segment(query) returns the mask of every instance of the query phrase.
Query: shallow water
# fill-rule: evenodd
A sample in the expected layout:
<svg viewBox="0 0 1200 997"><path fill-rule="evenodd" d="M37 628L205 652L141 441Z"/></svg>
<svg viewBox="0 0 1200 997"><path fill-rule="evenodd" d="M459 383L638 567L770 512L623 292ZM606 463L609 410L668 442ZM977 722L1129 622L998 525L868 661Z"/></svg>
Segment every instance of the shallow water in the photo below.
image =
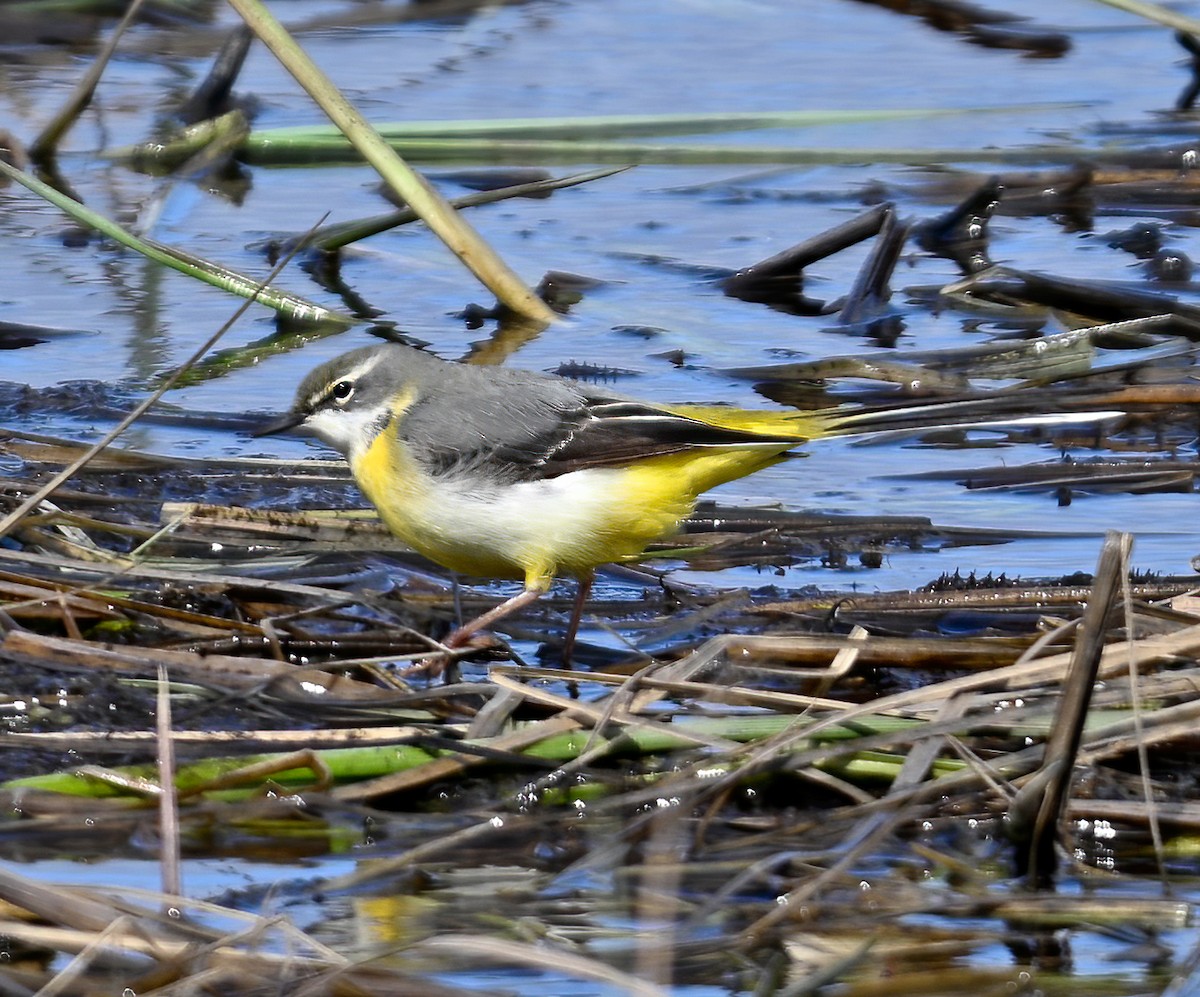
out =
<svg viewBox="0 0 1200 997"><path fill-rule="evenodd" d="M1169 34L1088 2L1057 4L1054 25L1070 32L1074 48L1062 59L1034 59L974 46L908 18L849 0L797 13L791 4L763 2L676 5L533 3L498 7L455 20L308 30L302 41L369 116L389 120L650 112L795 109L1014 108L1018 110L720 136L704 141L864 148L1013 148L1054 137L1095 144L1100 122L1148 125L1186 82ZM859 193L868 182L897 185L902 215L930 217L950 204L903 197L921 172L868 164L794 169L648 166L543 200L519 200L475 210L470 220L531 283L553 267L607 282L509 362L541 370L575 360L634 372L617 386L645 398L763 404L750 384L721 376L722 367L873 351L873 345L818 318L799 318L727 298L695 274L693 267L738 268L818 232L860 210ZM862 450L845 441L811 445L809 457L721 489L721 499L835 513L929 515L937 524L1037 528L1078 538L890 558L883 569L852 579L812 565L792 570L782 583L907 588L951 570L1039 575L1090 569L1105 528L1138 532L1137 566L1182 574L1196 551L1186 494L1081 498L1064 510L1042 496L968 494L953 482L892 481L899 472L1056 459L1055 448L1003 448L964 456L890 444ZM239 205L186 184L150 180L99 160L94 152L145 138L150 112L168 109L187 84L204 72L219 31L198 31L182 46L179 35L144 26L134 30L100 87L96 107L72 132L62 167L89 204L136 222L156 215L149 233L253 274L266 266L246 245L271 232L302 230L328 211L335 222L381 211L369 168L249 169L250 191ZM80 331L3 357L3 378L41 386L82 378L140 383L182 361L235 307L229 298L121 252L63 248L61 216L24 191L9 189L0 232L16 247L0 280L0 318ZM462 357L488 330L468 331L453 313L485 295L422 228L411 226L373 239L346 254L343 278L387 319L447 357ZM302 374L321 360L368 340L360 327L205 384L175 391L168 400L190 409L229 412L283 409ZM1133 279L1132 259L1086 234L1068 234L1045 218L999 218L993 222L993 258L1060 274ZM896 272L894 302L908 319L898 350L946 348L984 340L998 329L905 304L904 286L942 284L956 274L950 262L911 252ZM82 61L61 50L40 50L38 65L0 68L0 115L17 135L29 136L79 73ZM259 102L259 128L315 122L319 116L265 50L254 48L238 88ZM128 435L129 446L190 455L313 453L308 445L142 426ZM859 246L809 268L805 285L815 296L837 297L848 288L866 251ZM289 25L347 14L338 4L302 2L280 8ZM222 345L236 345L270 334L271 316L253 309ZM280 283L327 305L341 304L293 268ZM91 427L37 423L41 428L83 438ZM1124 216L1095 219L1097 233L1132 223ZM683 350L690 364L676 368L659 355ZM1186 251L1192 233L1176 228L1171 243ZM216 24L231 25L235 16L218 7ZM1028 3L1017 10L1040 17L1045 9Z"/></svg>

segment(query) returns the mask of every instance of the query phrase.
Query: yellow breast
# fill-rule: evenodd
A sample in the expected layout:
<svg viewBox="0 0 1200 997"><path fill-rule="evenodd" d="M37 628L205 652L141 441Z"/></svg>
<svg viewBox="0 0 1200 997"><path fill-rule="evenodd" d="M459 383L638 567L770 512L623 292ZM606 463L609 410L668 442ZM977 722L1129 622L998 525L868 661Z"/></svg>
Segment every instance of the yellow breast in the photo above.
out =
<svg viewBox="0 0 1200 997"><path fill-rule="evenodd" d="M557 574L585 575L600 564L638 557L649 543L674 533L680 520L690 513L699 494L719 484L753 472L776 461L787 448L695 450L647 459L625 467L586 469L548 479L514 483L491 482L481 470L431 477L407 451L390 426L361 455L351 457L351 468L358 484L390 530L423 555L446 567L470 576L524 579L527 588L546 589Z"/></svg>

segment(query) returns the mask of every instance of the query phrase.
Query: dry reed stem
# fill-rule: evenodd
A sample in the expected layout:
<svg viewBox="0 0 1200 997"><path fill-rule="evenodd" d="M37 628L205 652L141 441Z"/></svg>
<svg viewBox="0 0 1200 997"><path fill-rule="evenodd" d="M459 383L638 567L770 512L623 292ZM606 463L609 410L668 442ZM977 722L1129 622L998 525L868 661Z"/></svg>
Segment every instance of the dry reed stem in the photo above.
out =
<svg viewBox="0 0 1200 997"><path fill-rule="evenodd" d="M6 536L23 518L70 478L79 472L94 457L103 451L175 385L185 372L197 363L233 326L257 299L257 292L266 288L290 261L292 255L288 255L277 264L259 286L255 294L244 300L225 323L220 327L178 368L87 451L37 489L0 521L0 538Z"/></svg>
<svg viewBox="0 0 1200 997"><path fill-rule="evenodd" d="M563 951L485 936L456 934L449 936L426 939L415 946L412 951L437 955L458 960L465 957L506 964L516 964L604 983L634 997L669 997L668 991L630 974L624 973L605 963Z"/></svg>
<svg viewBox="0 0 1200 997"><path fill-rule="evenodd" d="M179 798L177 790L174 745L172 739L172 716L167 667L161 663L157 666L156 714L157 770L161 792L159 798L159 845L162 889L164 893L178 896L183 894L181 865L180 824L178 808Z"/></svg>
<svg viewBox="0 0 1200 997"><path fill-rule="evenodd" d="M172 731L172 739L177 745L202 746L217 754L253 749L257 752L291 751L306 747L318 750L345 747L379 747L410 743L428 735L425 727L404 725L373 727L343 727L323 729L301 729ZM125 731L74 731L66 734L49 731L0 731L0 746L56 751L79 750L81 754L93 754L107 750L126 757L133 748L154 746L158 737L157 731ZM455 731L454 725L448 725L446 730Z"/></svg>
<svg viewBox="0 0 1200 997"><path fill-rule="evenodd" d="M1059 819L1065 804L1101 657L1111 621L1115 614L1121 579L1126 569L1133 538L1127 534L1109 533L1101 552L1092 596L1087 604L1064 680L1054 723L1047 739L1041 768L1035 776L1026 782L1012 802L1009 812L1015 835L1026 850L1025 868L1030 884L1048 885L1056 865L1055 846L1059 840Z"/></svg>
<svg viewBox="0 0 1200 997"><path fill-rule="evenodd" d="M31 159L44 164L53 160L59 143L70 127L89 104L104 71L114 54L122 36L133 22L141 8L143 0L131 0L117 25L63 106L47 123L39 135L30 146L28 151Z"/></svg>

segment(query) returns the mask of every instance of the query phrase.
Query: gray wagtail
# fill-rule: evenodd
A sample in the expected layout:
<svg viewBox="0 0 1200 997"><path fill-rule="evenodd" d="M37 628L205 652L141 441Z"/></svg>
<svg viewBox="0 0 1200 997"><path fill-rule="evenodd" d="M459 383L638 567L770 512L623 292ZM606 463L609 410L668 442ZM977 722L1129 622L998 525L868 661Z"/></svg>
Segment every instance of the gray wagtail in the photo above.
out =
<svg viewBox="0 0 1200 997"><path fill-rule="evenodd" d="M258 436L297 428L310 432L346 456L356 482L394 534L432 561L467 576L523 579L524 591L454 631L444 643L451 648L545 593L557 575L571 575L579 580L579 593L563 653L568 661L579 617L597 565L638 557L649 543L672 534L705 490L768 467L804 441L857 429L864 413L760 411L717 406L649 403L553 375L513 369L448 362L414 348L394 343L360 348L324 363L302 380L292 411L259 430Z"/></svg>

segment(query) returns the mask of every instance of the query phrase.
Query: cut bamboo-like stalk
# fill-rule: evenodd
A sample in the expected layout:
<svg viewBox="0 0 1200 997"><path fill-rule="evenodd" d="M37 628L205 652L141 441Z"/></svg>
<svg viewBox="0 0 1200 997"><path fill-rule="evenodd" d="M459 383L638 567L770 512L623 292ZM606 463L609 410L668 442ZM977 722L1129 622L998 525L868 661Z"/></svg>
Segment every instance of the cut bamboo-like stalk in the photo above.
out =
<svg viewBox="0 0 1200 997"><path fill-rule="evenodd" d="M427 181L407 165L349 102L279 23L258 0L230 0L231 4L280 61L399 196L404 199L489 290L508 308L519 315L547 325L554 321L554 313L515 274Z"/></svg>

